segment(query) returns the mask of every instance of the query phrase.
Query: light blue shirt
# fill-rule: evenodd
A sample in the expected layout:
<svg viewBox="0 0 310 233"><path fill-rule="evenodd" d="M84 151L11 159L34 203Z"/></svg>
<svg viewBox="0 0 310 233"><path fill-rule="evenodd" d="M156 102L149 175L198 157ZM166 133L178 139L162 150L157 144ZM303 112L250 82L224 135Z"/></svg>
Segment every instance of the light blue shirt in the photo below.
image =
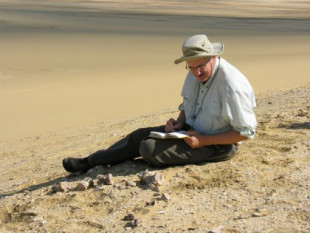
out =
<svg viewBox="0 0 310 233"><path fill-rule="evenodd" d="M184 110L186 117L186 123L192 127L195 130L205 135L209 135L222 133L233 130L239 131L241 135L253 139L257 125L256 117L253 110L256 106L254 91L247 79L241 72L225 60L225 59L217 57L214 70L211 77L206 83L202 84L189 72L185 80L182 92L183 102L180 106L180 110Z"/></svg>

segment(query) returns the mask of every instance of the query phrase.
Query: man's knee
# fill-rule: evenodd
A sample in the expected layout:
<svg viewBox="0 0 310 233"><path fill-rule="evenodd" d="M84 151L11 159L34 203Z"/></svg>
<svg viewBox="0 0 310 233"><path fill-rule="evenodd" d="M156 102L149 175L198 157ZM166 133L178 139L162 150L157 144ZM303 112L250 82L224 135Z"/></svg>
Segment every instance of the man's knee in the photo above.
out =
<svg viewBox="0 0 310 233"><path fill-rule="evenodd" d="M153 165L158 166L162 166L166 165L162 162L164 161L158 161L160 160L156 159L155 151L156 141L155 139L145 139L147 140L143 140L140 144L139 150L139 154L141 155L144 160Z"/></svg>

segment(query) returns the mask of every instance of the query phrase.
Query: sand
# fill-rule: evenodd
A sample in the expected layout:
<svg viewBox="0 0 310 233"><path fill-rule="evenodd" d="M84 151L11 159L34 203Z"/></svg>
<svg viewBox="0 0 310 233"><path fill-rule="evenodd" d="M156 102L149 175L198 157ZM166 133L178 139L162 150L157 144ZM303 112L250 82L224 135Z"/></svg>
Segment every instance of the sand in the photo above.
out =
<svg viewBox="0 0 310 233"><path fill-rule="evenodd" d="M162 1L121 1L113 3L106 1L85 2L69 1L0 1L0 43L1 49L0 66L0 125L1 129L0 140L4 142L18 140L22 138L79 126L118 119L122 119L178 106L181 101L180 92L186 72L184 64L176 65L172 62L181 55L180 46L188 36L199 33L207 33L212 41L219 41L225 43L225 51L223 57L239 68L248 78L256 92L297 86L309 82L309 68L308 63L310 51L309 40L309 14L305 15L301 12L309 12L309 4L305 1L299 1L292 5L292 1L281 1L281 8L269 1L241 1L234 1L235 5L230 1L223 1L219 4L209 1L199 3L183 2L177 3ZM289 12L282 10L289 7ZM240 3L245 5L240 9Z"/></svg>
<svg viewBox="0 0 310 233"><path fill-rule="evenodd" d="M310 108L309 101L310 85L298 88L264 93L258 97L257 117L259 125L255 139L242 144L238 153L232 160L224 162L156 169L139 160L126 162L116 166L94 168L86 174L69 175L61 167L60 162L62 158L69 156L82 156L101 148L105 148L137 127L160 124L167 118L178 114L176 109L109 123L102 123L35 137L25 138L17 143L7 144L5 152L1 154L1 185L0 214L1 232L223 232L310 232L310 211L309 129ZM91 187L85 191L76 191L77 185L87 177L94 179L100 174L111 174L114 178L114 185L106 185ZM163 175L164 181L156 192L139 181L137 174L147 170ZM53 186L60 182L68 182L68 192L53 192ZM129 214L133 215L134 222L122 220ZM136 186L126 186L126 181L133 182ZM161 198L163 194L170 198L166 201Z"/></svg>
<svg viewBox="0 0 310 233"><path fill-rule="evenodd" d="M193 3L189 1L113 1L0 1L0 127L1 191L0 232L7 232L196 232L306 232L310 231L309 220L309 74L310 40L309 19L309 3L305 1L201 1ZM195 33L207 33L211 40L226 43L223 57L238 67L249 79L257 95L258 106L256 110L259 126L255 139L246 141L235 158L228 162L175 167L158 170L140 161L130 161L114 167L99 167L86 174L68 175L61 166L61 160L67 156L81 157L108 146L138 127L162 124L169 118L177 116L177 107L181 100L180 92L186 72L183 65L174 66L173 61L180 56L180 47L185 38ZM93 187L85 191L75 191L75 185L86 177L96 178L98 174L113 174L115 181L115 186ZM165 180L158 193L140 182L136 174L147 169L161 173ZM70 191L52 193L52 186L64 180L70 184ZM127 214L133 214L138 224L122 220ZM126 187L124 180L137 182L137 187ZM162 192L171 198L167 201L160 200Z"/></svg>

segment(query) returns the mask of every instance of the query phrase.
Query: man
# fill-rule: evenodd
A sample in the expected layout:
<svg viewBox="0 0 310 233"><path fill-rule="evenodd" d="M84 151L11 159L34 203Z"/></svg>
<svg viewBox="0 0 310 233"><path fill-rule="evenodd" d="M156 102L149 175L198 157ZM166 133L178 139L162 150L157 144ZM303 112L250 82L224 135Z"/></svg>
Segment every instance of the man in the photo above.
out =
<svg viewBox="0 0 310 233"><path fill-rule="evenodd" d="M69 158L63 159L63 166L69 172L84 172L98 165L114 165L130 159L142 156L145 161L156 166L178 165L229 160L237 151L238 143L249 138L253 139L257 123L253 109L256 105L254 93L251 86L245 76L237 69L218 55L223 53L224 47L223 43L211 43L205 35L195 35L186 40L182 46L183 56L175 60L176 64L186 61L186 67L189 71L185 80L182 92L183 102L179 107L180 111L178 119L171 119L163 126L138 129L105 150L100 150L83 159ZM186 134L190 136L184 139L158 139L149 137L150 131L172 132L186 129Z"/></svg>

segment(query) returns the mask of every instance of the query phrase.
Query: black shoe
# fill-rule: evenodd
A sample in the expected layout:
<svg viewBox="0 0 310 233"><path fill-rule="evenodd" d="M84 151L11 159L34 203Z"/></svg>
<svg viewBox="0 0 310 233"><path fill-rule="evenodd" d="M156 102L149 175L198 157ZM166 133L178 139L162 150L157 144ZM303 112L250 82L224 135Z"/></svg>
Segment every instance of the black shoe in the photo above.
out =
<svg viewBox="0 0 310 233"><path fill-rule="evenodd" d="M77 158L65 158L67 159L63 159L62 163L65 170L72 173L77 172L87 172L90 168L87 158L81 158L83 159Z"/></svg>

